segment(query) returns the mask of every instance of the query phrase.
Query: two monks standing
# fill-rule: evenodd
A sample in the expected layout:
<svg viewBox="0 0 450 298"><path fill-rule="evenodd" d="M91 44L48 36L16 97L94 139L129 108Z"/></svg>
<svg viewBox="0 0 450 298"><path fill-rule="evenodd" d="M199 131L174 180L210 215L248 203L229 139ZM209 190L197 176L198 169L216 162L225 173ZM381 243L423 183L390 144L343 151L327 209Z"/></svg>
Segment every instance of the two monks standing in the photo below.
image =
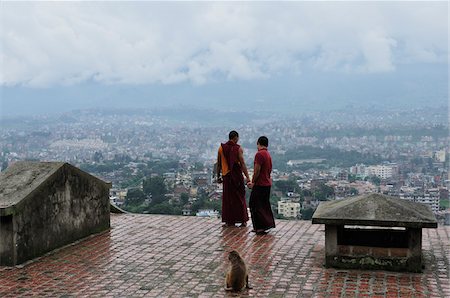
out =
<svg viewBox="0 0 450 298"><path fill-rule="evenodd" d="M239 139L239 134L235 131L229 132L229 141L219 147L217 166L218 181L221 182L220 173L222 173L223 181L222 220L226 226L235 226L236 223L240 223L243 228L248 220L247 206L245 199L245 185L252 189L250 200L250 210L252 217L254 231L258 234L264 234L267 230L275 227L275 224L270 204L270 189L272 184L270 175L272 168L272 163L270 155L267 150L268 145L268 141L267 137L263 136L258 139L257 144L258 151L255 156L253 179L251 181L243 156L243 150L237 143ZM247 180L244 184L243 172Z"/></svg>

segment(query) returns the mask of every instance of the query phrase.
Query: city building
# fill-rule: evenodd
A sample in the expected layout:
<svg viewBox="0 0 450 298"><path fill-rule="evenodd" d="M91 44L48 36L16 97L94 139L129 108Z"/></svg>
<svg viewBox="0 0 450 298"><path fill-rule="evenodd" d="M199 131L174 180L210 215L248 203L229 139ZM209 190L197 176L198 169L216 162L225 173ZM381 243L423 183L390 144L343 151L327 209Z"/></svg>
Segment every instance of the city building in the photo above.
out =
<svg viewBox="0 0 450 298"><path fill-rule="evenodd" d="M439 196L434 196L429 194L419 195L418 196L412 195L407 195L401 194L399 198L404 199L410 201L424 204L429 206L434 213L439 212L440 200Z"/></svg>
<svg viewBox="0 0 450 298"><path fill-rule="evenodd" d="M392 163L390 164L386 164L371 166L366 167L365 172L365 176L376 176L382 179L387 179L391 178L397 174L398 174L398 168L397 164Z"/></svg>
<svg viewBox="0 0 450 298"><path fill-rule="evenodd" d="M282 215L283 217L290 218L297 218L300 214L301 207L300 203L294 202L290 200L283 199L278 202L278 214Z"/></svg>
<svg viewBox="0 0 450 298"><path fill-rule="evenodd" d="M434 157L437 162L441 162L442 163L446 161L446 151L444 150L439 150L434 153Z"/></svg>

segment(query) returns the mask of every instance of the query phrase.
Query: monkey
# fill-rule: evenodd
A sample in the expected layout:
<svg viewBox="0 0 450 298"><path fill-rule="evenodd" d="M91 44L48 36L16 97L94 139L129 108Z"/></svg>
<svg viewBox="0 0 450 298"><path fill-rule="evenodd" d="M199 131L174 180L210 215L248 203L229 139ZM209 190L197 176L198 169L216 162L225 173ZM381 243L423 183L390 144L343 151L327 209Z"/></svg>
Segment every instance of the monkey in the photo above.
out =
<svg viewBox="0 0 450 298"><path fill-rule="evenodd" d="M248 273L246 265L244 261L241 257L237 251L234 250L229 253L228 258L231 264L230 268L226 276L225 285L225 291L241 291L244 287L251 290L248 279Z"/></svg>

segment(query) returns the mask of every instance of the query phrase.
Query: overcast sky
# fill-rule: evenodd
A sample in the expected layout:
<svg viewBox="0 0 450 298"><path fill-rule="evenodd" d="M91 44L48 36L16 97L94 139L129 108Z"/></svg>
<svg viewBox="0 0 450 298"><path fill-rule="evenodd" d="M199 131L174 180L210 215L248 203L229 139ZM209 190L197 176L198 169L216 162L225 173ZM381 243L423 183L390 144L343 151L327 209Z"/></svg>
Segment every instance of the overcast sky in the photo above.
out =
<svg viewBox="0 0 450 298"><path fill-rule="evenodd" d="M0 85L5 86L19 86L45 88L56 86L76 85L88 81L106 85L115 84L140 85L159 84L168 85L187 83L197 86L224 81L268 80L283 75L303 75L311 70L326 73L352 73L364 75L376 73L394 73L405 64L448 64L448 6L447 2L287 2L242 3L192 2L128 2L18 3L2 1L0 13L1 22L0 37L1 72Z"/></svg>

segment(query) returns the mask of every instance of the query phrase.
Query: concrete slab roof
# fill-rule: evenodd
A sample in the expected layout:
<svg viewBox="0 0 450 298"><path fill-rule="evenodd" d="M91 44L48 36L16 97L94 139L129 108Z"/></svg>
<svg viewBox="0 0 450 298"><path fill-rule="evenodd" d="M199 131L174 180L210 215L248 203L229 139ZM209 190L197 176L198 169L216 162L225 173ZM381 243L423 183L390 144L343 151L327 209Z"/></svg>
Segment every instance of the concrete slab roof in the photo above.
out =
<svg viewBox="0 0 450 298"><path fill-rule="evenodd" d="M62 167L75 171L80 175L87 175L92 181L96 181L102 183L110 184L67 163L61 162L47 162L25 161L15 163L9 167L4 172L0 173L0 216L13 214L15 208L43 184L48 179Z"/></svg>
<svg viewBox="0 0 450 298"><path fill-rule="evenodd" d="M7 208L15 205L25 198L37 187L41 184L60 168L65 164L62 162L39 162L23 161L21 162L17 162L7 168L5 172L0 173L0 208Z"/></svg>
<svg viewBox="0 0 450 298"><path fill-rule="evenodd" d="M380 194L372 193L340 200L330 201L321 203L315 212L312 219L312 224L349 225L376 226L402 227L419 228L437 228L437 221L429 206L422 204Z"/></svg>

